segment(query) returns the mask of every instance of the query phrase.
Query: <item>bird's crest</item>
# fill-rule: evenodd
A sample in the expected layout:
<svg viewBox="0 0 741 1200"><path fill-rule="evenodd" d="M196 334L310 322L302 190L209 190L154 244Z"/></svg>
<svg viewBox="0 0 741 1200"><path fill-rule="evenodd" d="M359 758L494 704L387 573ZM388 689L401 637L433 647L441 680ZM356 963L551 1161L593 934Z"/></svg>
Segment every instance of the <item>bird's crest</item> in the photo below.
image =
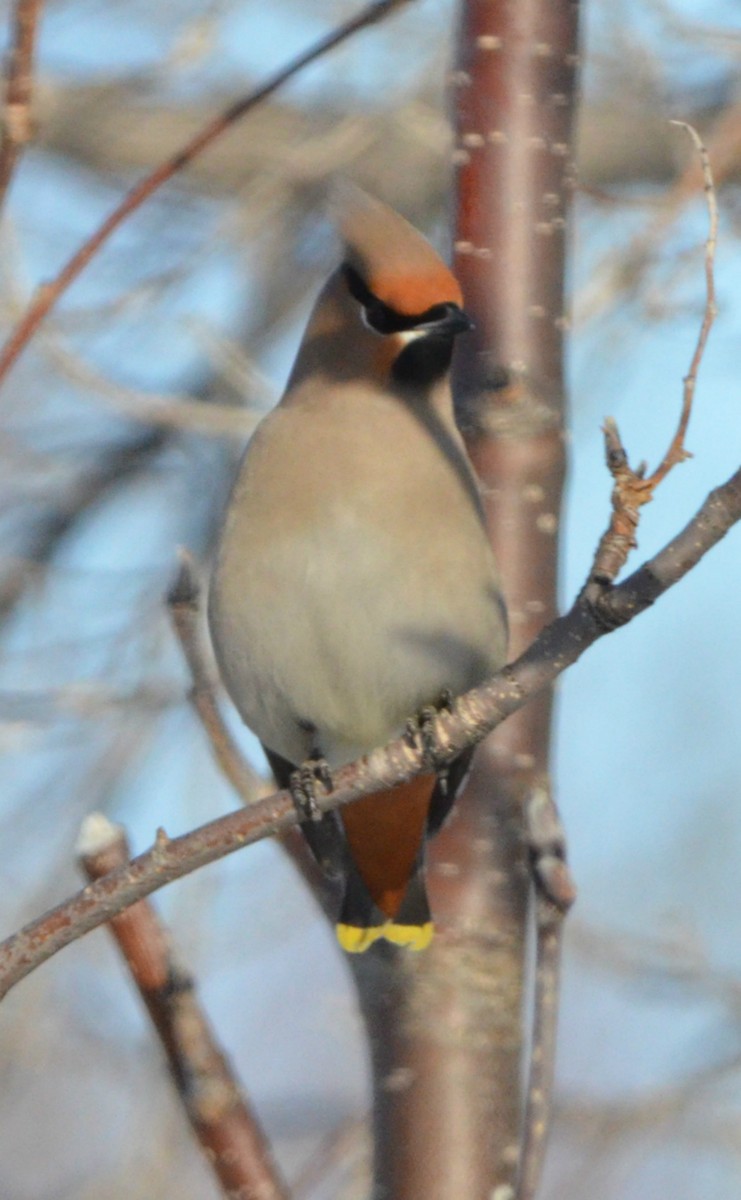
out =
<svg viewBox="0 0 741 1200"><path fill-rule="evenodd" d="M394 210L347 181L335 186L331 202L332 216L345 245L346 261L355 269L374 296L398 314L405 316L416 316L439 304L449 302L461 306L463 302L459 284L427 239Z"/></svg>

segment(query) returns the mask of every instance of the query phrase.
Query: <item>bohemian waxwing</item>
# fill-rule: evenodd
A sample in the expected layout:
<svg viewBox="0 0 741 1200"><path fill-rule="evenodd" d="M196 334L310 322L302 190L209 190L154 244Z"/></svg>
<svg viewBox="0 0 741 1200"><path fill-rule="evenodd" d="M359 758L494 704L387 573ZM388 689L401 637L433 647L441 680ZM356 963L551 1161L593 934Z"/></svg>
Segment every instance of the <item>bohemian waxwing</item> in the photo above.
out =
<svg viewBox="0 0 741 1200"><path fill-rule="evenodd" d="M316 300L283 399L258 427L246 451L225 519L210 596L209 619L215 650L226 687L245 722L262 741L281 787L298 764L321 756L332 770L401 734L411 715L480 683L503 666L506 650L506 619L497 570L486 535L478 488L453 416L449 371L455 336L470 328L458 283L425 238L397 213L354 187L345 187L335 210L345 255ZM427 774L301 826L318 859L343 881L344 899L336 932L345 951L363 951L379 938L421 950L433 935L424 882L424 845L448 813L466 764L460 761L441 776Z"/></svg>

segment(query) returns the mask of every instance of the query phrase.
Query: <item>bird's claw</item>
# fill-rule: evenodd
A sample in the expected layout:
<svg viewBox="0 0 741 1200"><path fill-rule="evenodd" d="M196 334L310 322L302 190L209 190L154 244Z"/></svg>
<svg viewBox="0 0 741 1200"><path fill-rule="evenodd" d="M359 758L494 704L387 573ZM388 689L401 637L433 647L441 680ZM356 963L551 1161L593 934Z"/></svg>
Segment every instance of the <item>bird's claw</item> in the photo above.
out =
<svg viewBox="0 0 741 1200"><path fill-rule="evenodd" d="M317 802L316 792L318 784L328 793L333 790L333 779L327 762L322 756L306 760L291 776L289 785L294 804L298 812L301 821L321 822L323 814Z"/></svg>
<svg viewBox="0 0 741 1200"><path fill-rule="evenodd" d="M407 720L405 727L405 736L409 744L414 747L421 746L424 764L437 773L447 762L447 754L438 737L436 722L440 711L452 711L453 696L449 689L445 689L440 695L437 705L425 705L412 717Z"/></svg>

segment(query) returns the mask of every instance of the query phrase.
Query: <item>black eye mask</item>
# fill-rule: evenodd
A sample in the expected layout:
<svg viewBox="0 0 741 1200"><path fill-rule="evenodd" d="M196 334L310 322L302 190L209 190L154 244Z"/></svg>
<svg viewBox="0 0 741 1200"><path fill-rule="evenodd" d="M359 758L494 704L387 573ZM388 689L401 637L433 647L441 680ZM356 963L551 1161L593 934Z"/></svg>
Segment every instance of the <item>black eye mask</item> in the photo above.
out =
<svg viewBox="0 0 741 1200"><path fill-rule="evenodd" d="M349 292L363 308L367 324L376 332L382 335L425 329L434 332L438 331L454 334L471 328L471 322L457 305L451 302L433 305L421 314L410 316L400 314L377 298L371 291L357 271L350 264L344 263L342 269Z"/></svg>

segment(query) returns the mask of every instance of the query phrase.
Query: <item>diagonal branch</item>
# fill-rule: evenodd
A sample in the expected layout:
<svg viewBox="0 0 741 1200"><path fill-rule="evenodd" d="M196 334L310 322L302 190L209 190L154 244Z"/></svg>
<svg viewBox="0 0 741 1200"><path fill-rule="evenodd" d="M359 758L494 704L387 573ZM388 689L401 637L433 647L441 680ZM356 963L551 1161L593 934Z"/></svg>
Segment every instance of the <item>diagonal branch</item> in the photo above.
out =
<svg viewBox="0 0 741 1200"><path fill-rule="evenodd" d="M40 286L27 311L14 328L0 353L0 383L6 375L41 323L64 293L121 224L165 183L197 157L237 121L265 100L296 74L362 29L378 22L410 0L374 0L358 14L341 25L279 71L261 87L236 101L204 126L178 150L131 189L120 203L72 257L53 280Z"/></svg>
<svg viewBox="0 0 741 1200"><path fill-rule="evenodd" d="M288 1191L277 1170L265 1135L242 1093L199 1005L193 981L174 957L166 930L150 903L141 901L111 919L109 928L123 955L162 1044L188 1120L225 1197L246 1196L267 1200L288 1200ZM91 883L128 863L130 852L125 832L96 812L84 822L78 845L81 866Z"/></svg>
<svg viewBox="0 0 741 1200"><path fill-rule="evenodd" d="M436 732L441 755L450 760L475 743L552 682L603 635L635 618L689 572L741 517L741 468L725 483L711 492L687 526L660 552L619 585L605 590L595 605L582 593L567 614L550 623L515 662L484 684L456 700L451 711L438 714ZM172 840L160 828L153 847L124 867L114 871L34 921L0 945L0 999L16 983L66 945L168 883L249 844L297 825L300 819L289 792L283 791ZM319 809L325 811L408 780L426 767L424 750L403 737L335 772L333 792L316 797Z"/></svg>
<svg viewBox="0 0 741 1200"><path fill-rule="evenodd" d="M7 191L17 162L23 147L30 139L32 131L30 111L33 85L33 60L38 20L42 0L16 0L13 16L12 45L9 56L5 104L2 116L3 124L3 133L0 145L0 212L3 207Z"/></svg>

